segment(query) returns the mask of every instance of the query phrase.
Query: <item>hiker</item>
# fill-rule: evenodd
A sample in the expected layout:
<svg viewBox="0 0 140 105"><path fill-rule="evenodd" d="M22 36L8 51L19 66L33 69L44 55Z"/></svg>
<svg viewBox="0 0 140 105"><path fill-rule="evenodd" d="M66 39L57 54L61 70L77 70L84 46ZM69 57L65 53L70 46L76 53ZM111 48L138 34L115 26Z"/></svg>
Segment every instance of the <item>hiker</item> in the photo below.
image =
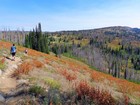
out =
<svg viewBox="0 0 140 105"><path fill-rule="evenodd" d="M24 52L25 52L26 55L28 52L26 48Z"/></svg>
<svg viewBox="0 0 140 105"><path fill-rule="evenodd" d="M11 48L12 60L15 60L16 48L14 43L13 46Z"/></svg>

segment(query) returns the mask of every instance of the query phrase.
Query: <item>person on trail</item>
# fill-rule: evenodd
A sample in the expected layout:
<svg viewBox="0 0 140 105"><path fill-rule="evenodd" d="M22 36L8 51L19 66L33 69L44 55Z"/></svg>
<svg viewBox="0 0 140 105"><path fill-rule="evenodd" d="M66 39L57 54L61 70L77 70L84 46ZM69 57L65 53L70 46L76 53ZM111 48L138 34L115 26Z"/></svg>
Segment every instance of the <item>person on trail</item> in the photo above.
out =
<svg viewBox="0 0 140 105"><path fill-rule="evenodd" d="M14 43L13 46L11 48L12 60L15 60L16 48Z"/></svg>
<svg viewBox="0 0 140 105"><path fill-rule="evenodd" d="M26 55L28 52L26 48L24 52L25 52Z"/></svg>

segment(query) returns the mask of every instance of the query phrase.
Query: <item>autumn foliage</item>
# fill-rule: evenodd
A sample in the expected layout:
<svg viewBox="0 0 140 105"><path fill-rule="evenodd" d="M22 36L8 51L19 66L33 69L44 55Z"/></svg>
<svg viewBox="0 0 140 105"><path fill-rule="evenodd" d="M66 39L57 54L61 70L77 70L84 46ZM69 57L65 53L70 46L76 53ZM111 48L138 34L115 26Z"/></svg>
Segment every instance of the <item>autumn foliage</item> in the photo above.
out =
<svg viewBox="0 0 140 105"><path fill-rule="evenodd" d="M78 97L82 100L86 100L93 101L95 104L100 105L115 105L115 101L113 97L112 98L111 94L106 91L102 91L98 89L94 89L96 88L90 86L86 81L81 81L83 82L80 82L78 86L76 88L76 92L78 93Z"/></svg>
<svg viewBox="0 0 140 105"><path fill-rule="evenodd" d="M43 67L43 63L39 62L41 61L34 60L30 62L28 61L27 63L27 61L22 63L22 64L18 66L18 69L14 72L13 76L18 76L20 74L28 74L29 71L33 70L33 68L36 68L34 67L39 68Z"/></svg>
<svg viewBox="0 0 140 105"><path fill-rule="evenodd" d="M64 70L60 72L66 79L66 80L71 81L78 79L77 78L77 77L73 72L73 74L67 71L68 70Z"/></svg>
<svg viewBox="0 0 140 105"><path fill-rule="evenodd" d="M0 41L0 48L8 48L8 49L13 45L11 43L7 42Z"/></svg>
<svg viewBox="0 0 140 105"><path fill-rule="evenodd" d="M34 68L32 67L31 63L27 62L23 62L22 64L18 66L18 69L14 72L13 76L18 76L20 74L28 74L28 72Z"/></svg>
<svg viewBox="0 0 140 105"><path fill-rule="evenodd" d="M4 64L5 60L5 58L4 58L0 60L0 63L3 64Z"/></svg>
<svg viewBox="0 0 140 105"><path fill-rule="evenodd" d="M32 63L34 67L38 68L42 68L43 67L43 63L41 63L41 62L37 60L33 60Z"/></svg>
<svg viewBox="0 0 140 105"><path fill-rule="evenodd" d="M110 93L106 91L102 91L91 86L90 83L98 83L103 85L103 86L109 86L106 88L110 87L115 91L123 94L121 98L122 98L122 100L126 105L131 101L128 96L132 95L139 99L140 95L140 85L138 84L133 83L123 79L115 78L113 76L99 72L88 67L87 65L77 61L67 58L58 58L53 55L50 54L50 55L35 51L35 50L28 49L28 56L32 59L27 59L30 61L26 61L22 62L22 64L18 66L18 69L14 71L14 76L16 76L20 74L29 74L27 73L35 68L41 68L45 65L49 65L50 66L56 71L70 83L71 83L72 80L74 82L79 80L82 78L78 78L78 75L76 74L84 73L82 74L83 76L85 72L86 73L90 75L89 80L92 80L87 82L86 81L82 81L76 85L76 91L81 100L84 99L86 99L95 103L99 105L114 105L115 103L115 102ZM0 42L0 48L5 48L9 49L10 48L12 44L10 43L4 42ZM17 46L17 50L20 51L24 51L25 49L26 48L22 47ZM4 63L5 62L3 58L2 60L1 58L0 63ZM42 61L37 59L37 58L41 57ZM104 80L108 82L104 85Z"/></svg>

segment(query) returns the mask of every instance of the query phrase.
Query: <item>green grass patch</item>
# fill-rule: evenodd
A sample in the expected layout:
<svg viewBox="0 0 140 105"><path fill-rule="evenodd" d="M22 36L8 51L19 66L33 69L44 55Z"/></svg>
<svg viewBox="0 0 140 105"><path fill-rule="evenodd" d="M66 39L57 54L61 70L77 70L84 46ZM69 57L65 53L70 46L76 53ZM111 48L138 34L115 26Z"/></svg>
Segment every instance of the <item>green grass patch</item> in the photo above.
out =
<svg viewBox="0 0 140 105"><path fill-rule="evenodd" d="M84 63L85 63L85 60L81 58L79 58L75 56L74 56L70 53L65 53L62 55L70 58L75 59Z"/></svg>
<svg viewBox="0 0 140 105"><path fill-rule="evenodd" d="M61 85L59 82L51 78L45 78L43 79L46 85L47 84L51 87L49 88L56 89L60 89Z"/></svg>
<svg viewBox="0 0 140 105"><path fill-rule="evenodd" d="M131 103L128 104L130 105L139 105L140 101L140 100L139 96L136 96L128 95L131 100L132 98L133 102Z"/></svg>
<svg viewBox="0 0 140 105"><path fill-rule="evenodd" d="M29 79L29 82L33 83L38 79L34 77L27 78Z"/></svg>
<svg viewBox="0 0 140 105"><path fill-rule="evenodd" d="M56 71L52 69L44 68L44 71L52 73L56 73Z"/></svg>
<svg viewBox="0 0 140 105"><path fill-rule="evenodd" d="M1 63L0 61L0 69L3 70L7 67L6 66L5 63Z"/></svg>
<svg viewBox="0 0 140 105"><path fill-rule="evenodd" d="M97 71L101 72L99 69L93 66L90 66L88 67Z"/></svg>
<svg viewBox="0 0 140 105"><path fill-rule="evenodd" d="M136 70L133 72L138 73L140 74L140 70Z"/></svg>
<svg viewBox="0 0 140 105"><path fill-rule="evenodd" d="M135 84L140 84L140 81L136 80L127 80L130 82L137 83Z"/></svg>
<svg viewBox="0 0 140 105"><path fill-rule="evenodd" d="M33 86L29 89L29 92L35 94L36 95L40 95L44 94L45 90L45 89L40 86L35 85Z"/></svg>

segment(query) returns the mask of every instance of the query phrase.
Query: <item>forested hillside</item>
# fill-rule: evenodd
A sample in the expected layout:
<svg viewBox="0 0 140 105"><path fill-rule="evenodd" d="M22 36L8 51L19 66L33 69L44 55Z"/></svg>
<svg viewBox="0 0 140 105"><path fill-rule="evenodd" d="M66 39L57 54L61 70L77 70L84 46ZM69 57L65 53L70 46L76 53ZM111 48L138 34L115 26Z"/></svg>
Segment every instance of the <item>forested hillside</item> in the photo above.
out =
<svg viewBox="0 0 140 105"><path fill-rule="evenodd" d="M58 56L62 55L61 54L81 60L86 63L100 71L108 73L114 76L114 77L123 78L133 81L138 82L140 81L140 54L140 29L135 28L123 27L109 27L105 28L92 30L70 31L67 31L52 33L49 35L50 43L50 49Z"/></svg>
<svg viewBox="0 0 140 105"><path fill-rule="evenodd" d="M29 48L30 48L47 53L51 51L55 53L57 57L61 57L61 55L63 55L77 59L82 61L86 63L97 70L113 75L115 77L122 78L136 82L140 82L140 29L136 28L124 27L119 26L102 28L98 29L85 30L73 31L48 32L42 32L41 28L41 24L39 22L38 27L37 27L32 30L34 31L26 32L26 38L22 33L20 37L13 37L13 35L8 32L5 32L5 34L0 34L0 38L6 40L12 40L12 41L23 45ZM21 43L24 42L23 44Z"/></svg>

